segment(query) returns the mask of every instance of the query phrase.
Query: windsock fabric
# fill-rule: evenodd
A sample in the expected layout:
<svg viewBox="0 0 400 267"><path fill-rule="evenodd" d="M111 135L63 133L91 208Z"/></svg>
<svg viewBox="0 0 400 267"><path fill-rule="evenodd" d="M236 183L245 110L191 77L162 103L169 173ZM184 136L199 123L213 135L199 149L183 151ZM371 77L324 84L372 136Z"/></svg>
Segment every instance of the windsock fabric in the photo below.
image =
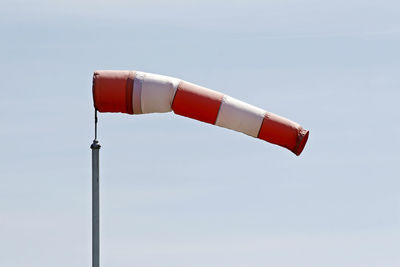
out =
<svg viewBox="0 0 400 267"><path fill-rule="evenodd" d="M173 111L177 114L211 124L241 132L246 134L286 148L298 156L302 152L308 139L309 131L304 129L297 123L213 90L175 78L154 74L136 71L95 71L93 78L93 91L94 107L100 112L118 112L132 114L159 113Z"/></svg>

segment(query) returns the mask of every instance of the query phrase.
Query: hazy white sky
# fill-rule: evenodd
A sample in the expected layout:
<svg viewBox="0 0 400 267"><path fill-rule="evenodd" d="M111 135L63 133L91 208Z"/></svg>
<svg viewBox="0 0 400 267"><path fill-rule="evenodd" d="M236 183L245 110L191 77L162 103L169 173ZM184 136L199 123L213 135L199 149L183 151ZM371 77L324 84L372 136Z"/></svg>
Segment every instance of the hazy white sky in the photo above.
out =
<svg viewBox="0 0 400 267"><path fill-rule="evenodd" d="M171 114L133 116L118 114L100 114L99 137L101 145L101 266L162 266L187 267L241 266L310 267L331 266L396 267L400 265L400 155L399 101L400 97L400 4L396 1L234 1L230 2L196 1L6 1L0 10L0 76L2 83L0 94L0 266L14 267L27 266L90 266L91 223L90 144L93 138L93 111L91 93L92 72L97 69L132 69L174 76L220 91L239 99L294 120L310 130L310 139L302 155L298 158L286 150L245 135Z"/></svg>

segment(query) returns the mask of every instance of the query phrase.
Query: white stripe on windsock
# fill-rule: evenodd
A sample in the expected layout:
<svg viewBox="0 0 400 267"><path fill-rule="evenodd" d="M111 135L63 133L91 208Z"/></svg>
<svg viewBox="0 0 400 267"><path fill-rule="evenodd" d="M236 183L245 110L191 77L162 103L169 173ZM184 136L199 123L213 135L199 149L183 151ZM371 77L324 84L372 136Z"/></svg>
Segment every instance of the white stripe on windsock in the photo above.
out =
<svg viewBox="0 0 400 267"><path fill-rule="evenodd" d="M133 82L133 90L132 97L133 113L136 114L142 114L141 98L142 90L142 85L144 73L138 72L136 72L134 81Z"/></svg>
<svg viewBox="0 0 400 267"><path fill-rule="evenodd" d="M174 96L178 86L180 80L175 78L154 74L141 72L137 72L135 80L140 80L137 84L141 84L140 92L140 104L142 113L165 112L172 111L171 107ZM134 100L139 94L133 94L133 104L139 102Z"/></svg>
<svg viewBox="0 0 400 267"><path fill-rule="evenodd" d="M227 128L241 132L254 137L257 137L266 112L265 110L259 108L236 99L225 95L222 102L217 119L215 124L219 126Z"/></svg>

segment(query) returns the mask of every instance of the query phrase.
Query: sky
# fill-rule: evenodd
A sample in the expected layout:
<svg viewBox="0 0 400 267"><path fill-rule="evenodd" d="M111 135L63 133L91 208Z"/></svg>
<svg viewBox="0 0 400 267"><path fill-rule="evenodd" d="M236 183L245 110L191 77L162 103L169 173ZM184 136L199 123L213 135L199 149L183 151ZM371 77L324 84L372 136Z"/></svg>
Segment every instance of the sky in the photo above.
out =
<svg viewBox="0 0 400 267"><path fill-rule="evenodd" d="M239 133L169 113L134 116L108 113L99 115L101 212L101 266L237 267L241 266L374 267L400 267L400 155L399 101L400 97L400 3L396 1L319 1L313 0L261 1L109 1L69 0L51 1L3 0L0 12L0 163L0 267L91 266L91 149L94 132L91 86L93 71L99 69L144 71L177 77L221 92L295 121L310 131L310 138L301 156L297 157L288 150Z"/></svg>

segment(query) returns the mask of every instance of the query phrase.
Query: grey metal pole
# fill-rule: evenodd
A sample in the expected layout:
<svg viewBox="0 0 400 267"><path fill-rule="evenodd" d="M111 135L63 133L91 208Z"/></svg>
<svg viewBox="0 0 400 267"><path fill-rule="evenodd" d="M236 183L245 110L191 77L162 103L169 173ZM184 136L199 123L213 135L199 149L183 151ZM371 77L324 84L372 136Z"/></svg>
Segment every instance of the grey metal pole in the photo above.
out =
<svg viewBox="0 0 400 267"><path fill-rule="evenodd" d="M95 112L95 138L92 143L90 147L92 151L92 267L100 267L100 245L99 241L100 236L99 227L99 155L100 145L97 140L97 109Z"/></svg>
<svg viewBox="0 0 400 267"><path fill-rule="evenodd" d="M99 229L99 155L100 145L97 140L94 140L91 146L92 154L92 267L99 267L99 234L100 236Z"/></svg>

